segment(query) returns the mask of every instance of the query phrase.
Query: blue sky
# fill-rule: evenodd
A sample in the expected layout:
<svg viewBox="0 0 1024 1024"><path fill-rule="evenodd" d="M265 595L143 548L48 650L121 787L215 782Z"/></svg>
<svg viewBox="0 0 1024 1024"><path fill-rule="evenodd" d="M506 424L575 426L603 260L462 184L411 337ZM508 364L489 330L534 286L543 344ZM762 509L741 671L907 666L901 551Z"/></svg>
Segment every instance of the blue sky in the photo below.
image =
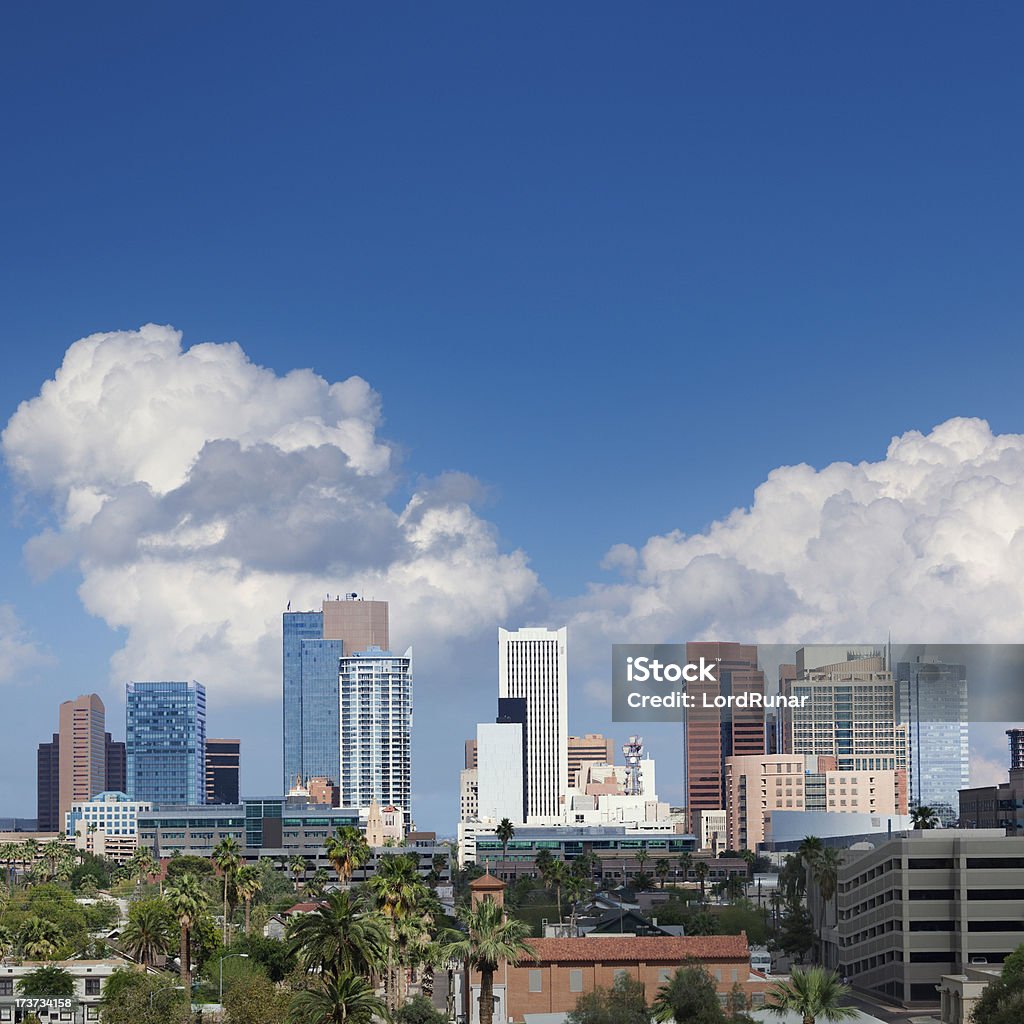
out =
<svg viewBox="0 0 1024 1024"><path fill-rule="evenodd" d="M843 11L810 4L626 8L604 3L486 9L477 5L313 6L296 11L265 4L150 8L117 4L10 8L2 14L4 122L0 412L4 423L54 375L71 343L93 333L172 323L190 344L238 341L250 361L277 374L308 367L329 383L361 376L380 397L383 416L373 427L393 450L387 504L397 513L428 479L456 470L487 488L473 515L499 538L498 552L522 551L538 580L469 628L454 628L433 663L425 639L445 624L408 623L423 659L417 716L423 762L421 822L451 826L457 765L434 737L450 688L467 697L466 733L492 703L493 628L539 618L579 623L581 665L602 664L614 624L589 633L588 589L621 579L601 562L609 549L680 531L696 535L751 500L776 466L884 460L890 439L958 417L983 417L995 438L1020 431L1022 265L1021 12L1009 4L972 8L869 5ZM34 745L54 728L56 701L94 688L108 698L122 664L161 672L153 650L111 665L136 628L109 608L88 615L75 590L101 560L94 548L42 581L28 573L22 546L53 521L48 484L30 493L8 473L2 482L0 599L21 622L18 642L51 660L20 660L5 680L15 724L0 756L0 814L33 811ZM846 619L748 617L739 583L733 620L716 604L716 629L888 627L900 613L854 597ZM278 744L277 704L243 705L225 696L215 732L240 722L251 744ZM578 727L605 727L597 667L581 669ZM918 513L956 506L952 478L919 498ZM278 769L251 764L249 789L270 787ZM324 591L347 588L342 562L324 570ZM705 630L709 619L681 610L671 628ZM659 777L669 789L675 752L664 736ZM622 639L661 639L662 619ZM982 558L960 531L962 561ZM1010 558L1014 500L1002 535ZM926 605L905 627L936 621ZM1015 499L1017 477L1000 478Z"/></svg>

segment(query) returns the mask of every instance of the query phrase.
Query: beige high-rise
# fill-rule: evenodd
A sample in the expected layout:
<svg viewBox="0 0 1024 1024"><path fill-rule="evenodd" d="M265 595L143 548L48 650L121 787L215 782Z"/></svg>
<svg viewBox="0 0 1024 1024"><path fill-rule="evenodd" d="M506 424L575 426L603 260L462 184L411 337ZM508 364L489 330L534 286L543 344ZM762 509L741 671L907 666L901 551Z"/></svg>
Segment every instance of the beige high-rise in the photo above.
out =
<svg viewBox="0 0 1024 1024"><path fill-rule="evenodd" d="M342 640L344 657L365 651L373 646L389 651L389 619L387 602L352 598L344 600L326 600L322 602L323 622L323 639Z"/></svg>
<svg viewBox="0 0 1024 1024"><path fill-rule="evenodd" d="M105 790L106 778L105 708L98 694L81 695L74 700L62 702L59 709L59 827L63 828L64 816L74 803L88 800Z"/></svg>

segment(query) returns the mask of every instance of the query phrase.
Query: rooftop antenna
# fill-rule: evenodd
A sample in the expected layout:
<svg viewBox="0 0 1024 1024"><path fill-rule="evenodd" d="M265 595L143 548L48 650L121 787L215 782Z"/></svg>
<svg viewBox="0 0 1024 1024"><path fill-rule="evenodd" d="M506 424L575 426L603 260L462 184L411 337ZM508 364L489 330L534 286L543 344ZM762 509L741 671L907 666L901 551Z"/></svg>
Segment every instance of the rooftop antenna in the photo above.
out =
<svg viewBox="0 0 1024 1024"><path fill-rule="evenodd" d="M642 793L642 771L640 765L643 753L643 737L634 735L630 737L628 742L623 745L622 749L627 770L626 785L626 795L637 796Z"/></svg>

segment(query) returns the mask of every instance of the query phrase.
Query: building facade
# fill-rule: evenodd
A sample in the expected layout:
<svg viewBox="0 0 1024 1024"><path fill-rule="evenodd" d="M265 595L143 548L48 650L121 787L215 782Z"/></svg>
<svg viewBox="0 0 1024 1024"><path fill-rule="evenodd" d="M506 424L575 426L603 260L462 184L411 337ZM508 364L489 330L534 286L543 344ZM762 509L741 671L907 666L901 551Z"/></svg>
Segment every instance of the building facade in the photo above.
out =
<svg viewBox="0 0 1024 1024"><path fill-rule="evenodd" d="M59 753L60 747L58 733L53 733L51 741L40 743L37 750L37 826L41 832L54 832L60 830L59 791L60 767Z"/></svg>
<svg viewBox="0 0 1024 1024"><path fill-rule="evenodd" d="M1001 964L1021 943L1024 914L1024 837L1007 837L1002 830L935 829L914 832L865 851L845 851L839 869L835 899L824 902L813 878L808 895L809 910L821 921L825 965L850 978L854 987L906 1005L937 1002L936 989L944 975L962 974L970 966Z"/></svg>
<svg viewBox="0 0 1024 1024"><path fill-rule="evenodd" d="M475 771L477 778L477 816L498 822L505 818L518 825L524 823L524 726L519 722L479 723L477 729L477 749L479 753L479 766Z"/></svg>
<svg viewBox="0 0 1024 1024"><path fill-rule="evenodd" d="M239 803L240 739L206 738L205 768L206 804L235 804Z"/></svg>
<svg viewBox="0 0 1024 1024"><path fill-rule="evenodd" d="M541 628L527 628L511 631L499 628L499 698L520 698L526 701L526 726L524 732L526 820L558 817L568 783L568 730L567 629L563 627L556 630Z"/></svg>
<svg viewBox="0 0 1024 1024"><path fill-rule="evenodd" d="M970 785L968 721L968 686L966 666L919 658L912 662L902 662L897 665L896 678L899 721L908 729L908 772L910 805L931 807L945 826L953 825L958 815L958 791Z"/></svg>
<svg viewBox="0 0 1024 1024"><path fill-rule="evenodd" d="M396 805L405 809L407 830L411 827L411 740L413 709L413 672L412 647L401 656L384 649L371 647L365 651L341 658L339 664L340 744L340 801L343 806L368 807L375 799L381 806Z"/></svg>
<svg viewBox="0 0 1024 1024"><path fill-rule="evenodd" d="M896 772L890 771L837 771L832 757L810 757L783 754L726 758L726 839L729 850L756 849L765 839L766 822L773 811L818 811L838 814L859 813L873 815L895 815L900 794Z"/></svg>
<svg viewBox="0 0 1024 1024"><path fill-rule="evenodd" d="M206 690L199 682L173 681L134 682L127 683L126 740L127 795L133 800L159 805L197 805L205 802L206 786L205 742L206 738Z"/></svg>
<svg viewBox="0 0 1024 1024"><path fill-rule="evenodd" d="M994 786L974 787L961 790L959 794L959 823L961 828L1004 829L1009 835L1024 836L1024 768L1015 768L1010 770L1007 781Z"/></svg>
<svg viewBox="0 0 1024 1024"><path fill-rule="evenodd" d="M77 849L110 858L121 864L127 863L138 846L138 814L152 810L152 805L148 802L131 801L125 792L103 792L89 800L73 804L65 819L65 836L72 841Z"/></svg>
<svg viewBox="0 0 1024 1024"><path fill-rule="evenodd" d="M691 642L686 645L687 662L698 662L701 658L717 663L716 680L687 683L687 693L695 699L696 706L687 711L683 725L684 789L692 823L696 812L725 808L725 759L731 756L758 755L765 753L765 722L763 708L704 707L719 696L763 695L765 690L764 673L758 668L757 646L726 642Z"/></svg>
<svg viewBox="0 0 1024 1024"><path fill-rule="evenodd" d="M126 747L125 741L114 741L109 733L105 733L105 748L106 758L104 790L108 792L126 792L127 782Z"/></svg>
<svg viewBox="0 0 1024 1024"><path fill-rule="evenodd" d="M578 779L579 773L589 764L615 764L614 741L600 734L586 734L582 736L568 736L568 771L567 786L572 787L579 786Z"/></svg>

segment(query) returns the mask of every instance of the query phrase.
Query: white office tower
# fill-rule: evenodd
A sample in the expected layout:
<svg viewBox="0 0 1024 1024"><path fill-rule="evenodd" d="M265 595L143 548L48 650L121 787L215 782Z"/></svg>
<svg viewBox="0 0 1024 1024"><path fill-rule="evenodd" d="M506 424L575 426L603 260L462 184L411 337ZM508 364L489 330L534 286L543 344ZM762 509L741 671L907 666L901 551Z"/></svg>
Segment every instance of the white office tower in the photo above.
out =
<svg viewBox="0 0 1024 1024"><path fill-rule="evenodd" d="M522 724L517 723L480 723L477 727L478 766L477 773L477 804L479 817L499 822L506 817L516 825L524 823L523 748Z"/></svg>
<svg viewBox="0 0 1024 1024"><path fill-rule="evenodd" d="M567 786L568 760L567 671L567 629L528 628L512 631L499 628L499 698L518 698L526 701L524 742L526 767L525 792L525 810L527 821L558 819L562 811L562 802ZM481 798L481 814L486 812Z"/></svg>

